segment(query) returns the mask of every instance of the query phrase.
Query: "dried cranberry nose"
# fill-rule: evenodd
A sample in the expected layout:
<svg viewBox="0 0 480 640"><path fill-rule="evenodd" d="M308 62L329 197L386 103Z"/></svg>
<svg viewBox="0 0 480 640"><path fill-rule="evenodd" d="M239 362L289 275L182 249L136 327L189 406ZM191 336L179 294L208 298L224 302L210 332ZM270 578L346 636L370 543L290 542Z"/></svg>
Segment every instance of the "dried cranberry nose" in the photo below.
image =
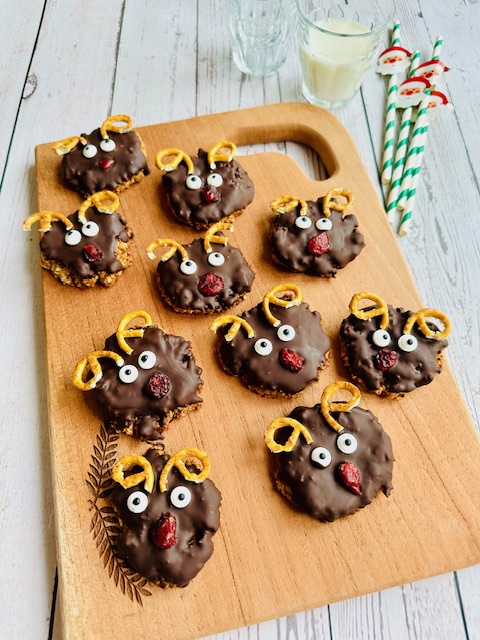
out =
<svg viewBox="0 0 480 640"><path fill-rule="evenodd" d="M170 549L176 542L176 520L175 516L169 513L162 513L160 517L150 529L150 533L151 539L154 545L161 549Z"/></svg>
<svg viewBox="0 0 480 640"><path fill-rule="evenodd" d="M218 202L221 198L221 194L215 186L209 185L205 185L202 189L202 194L204 198L207 203Z"/></svg>
<svg viewBox="0 0 480 640"><path fill-rule="evenodd" d="M279 352L279 359L282 366L286 369L292 372L296 373L302 370L304 363L304 359L295 352L295 351L284 348Z"/></svg>
<svg viewBox="0 0 480 640"><path fill-rule="evenodd" d="M360 478L360 473L356 465L351 462L344 462L339 464L336 470L336 475L337 479L347 490L356 495L361 495Z"/></svg>
<svg viewBox="0 0 480 640"><path fill-rule="evenodd" d="M398 357L398 352L388 349L381 349L376 355L374 359L374 363L377 368L382 371L385 371L394 366L397 361Z"/></svg>
<svg viewBox="0 0 480 640"><path fill-rule="evenodd" d="M145 391L151 398L156 399L161 399L167 394L170 389L171 384L170 379L166 374L162 373L153 374L145 387Z"/></svg>
<svg viewBox="0 0 480 640"><path fill-rule="evenodd" d="M86 244L83 249L84 254L84 258L89 262L95 262L99 261L103 258L103 254L102 250L98 248L95 244Z"/></svg>
<svg viewBox="0 0 480 640"><path fill-rule="evenodd" d="M318 235L310 239L307 246L308 252L312 255L319 256L326 252L330 250L331 246L331 241L329 236L327 232L323 232Z"/></svg>
<svg viewBox="0 0 480 640"><path fill-rule="evenodd" d="M106 170L112 167L115 163L114 159L110 157L103 157L99 164L100 166L103 170Z"/></svg>
<svg viewBox="0 0 480 640"><path fill-rule="evenodd" d="M223 279L219 276L213 273L206 273L199 279L198 288L201 294L205 296L214 296L219 294L223 291L224 287Z"/></svg>

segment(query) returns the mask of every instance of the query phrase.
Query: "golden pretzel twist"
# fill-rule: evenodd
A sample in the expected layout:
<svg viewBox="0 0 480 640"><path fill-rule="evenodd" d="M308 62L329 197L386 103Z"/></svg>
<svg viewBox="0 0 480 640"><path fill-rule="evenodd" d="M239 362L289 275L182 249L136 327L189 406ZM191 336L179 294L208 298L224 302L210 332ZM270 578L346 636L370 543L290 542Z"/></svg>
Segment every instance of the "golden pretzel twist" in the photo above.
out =
<svg viewBox="0 0 480 640"><path fill-rule="evenodd" d="M338 381L331 384L324 389L321 400L321 410L324 417L327 422L332 428L338 432L343 431L343 426L338 423L331 415L332 412L348 412L353 408L357 406L360 401L361 395L359 389L351 383L343 381ZM330 398L338 391L344 389L348 391L352 394L352 398L347 402L330 402Z"/></svg>
<svg viewBox="0 0 480 640"><path fill-rule="evenodd" d="M158 169L166 171L171 171L177 168L183 160L187 166L187 174L194 174L194 166L190 157L184 152L175 148L170 148L159 151L156 155L155 161ZM167 164L163 164L163 159L170 156L174 156L173 160Z"/></svg>
<svg viewBox="0 0 480 640"><path fill-rule="evenodd" d="M166 261L170 259L175 253L178 250L181 256L184 261L189 259L186 249L182 245L175 241L171 239L167 238L157 239L151 242L146 249L148 257L153 260L156 258L154 251L159 247L168 246L171 248L161 256L161 261Z"/></svg>
<svg viewBox="0 0 480 640"><path fill-rule="evenodd" d="M428 308L424 308L413 314L407 321L404 328L404 334L410 334L411 330L416 322L425 337L437 340L443 340L449 336L451 329L451 325L450 320L446 314L435 309ZM444 331L434 331L427 325L426 318L430 317L440 320L444 326Z"/></svg>
<svg viewBox="0 0 480 640"><path fill-rule="evenodd" d="M51 148L59 155L63 155L68 153L77 146L80 141L83 145L87 145L87 141L84 137L80 136L74 136L62 140L55 143Z"/></svg>
<svg viewBox="0 0 480 640"><path fill-rule="evenodd" d="M123 358L114 352L106 350L102 351L96 351L89 354L78 363L74 372L73 383L76 387L83 391L89 391L96 387L96 385L103 375L103 371L99 362L99 358L109 358L114 360L119 367L124 364ZM94 376L86 382L83 381L83 376L85 372L91 372Z"/></svg>
<svg viewBox="0 0 480 640"><path fill-rule="evenodd" d="M303 435L307 443L310 444L313 442L313 438L307 428L298 421L292 418L286 417L281 417L271 422L265 433L265 441L269 449L274 453L287 452L291 452L296 445L301 434ZM286 426L291 426L293 430L289 438L285 444L281 445L275 441L274 437L277 430Z"/></svg>
<svg viewBox="0 0 480 640"><path fill-rule="evenodd" d="M216 333L219 327L229 324L233 324L228 332L224 336L226 341L229 342L235 337L241 327L243 327L247 333L247 338L253 338L255 334L254 330L248 322L239 316L226 314L215 319L210 326L210 330Z"/></svg>
<svg viewBox="0 0 480 640"><path fill-rule="evenodd" d="M23 223L23 230L30 231L33 224L40 221L40 231L47 232L51 229L52 224L52 220L57 219L62 222L63 222L67 230L73 228L73 224L69 221L67 217L60 213L52 211L44 211L30 215Z"/></svg>
<svg viewBox="0 0 480 640"><path fill-rule="evenodd" d="M366 320L380 315L382 318L380 324L381 329L386 330L389 324L389 317L388 304L381 298L375 294L368 292L361 292L354 295L350 303L350 310L353 315L360 319ZM362 300L370 300L376 303L378 306L368 311L362 310L358 308L358 302Z"/></svg>
<svg viewBox="0 0 480 640"><path fill-rule="evenodd" d="M154 485L154 472L151 464L144 456L131 454L125 455L119 460L115 464L112 471L112 478L124 488L127 489L144 482L144 488L148 493L152 492ZM124 472L130 470L136 466L142 467L143 471L125 477Z"/></svg>
<svg viewBox="0 0 480 640"><path fill-rule="evenodd" d="M78 211L78 220L84 224L87 222L86 216L86 212L89 208L94 207L101 213L112 214L117 210L120 203L118 195L112 191L106 190L95 193L84 201ZM104 204L108 202L111 204Z"/></svg>
<svg viewBox="0 0 480 640"><path fill-rule="evenodd" d="M125 338L138 337L142 337L144 333L144 328L152 324L152 318L146 311L138 310L125 315L120 321L116 333L117 341L121 349L129 355L134 351L126 342ZM145 326L141 328L129 329L126 328L128 324L138 318L143 318L145 322Z"/></svg>
<svg viewBox="0 0 480 640"><path fill-rule="evenodd" d="M293 195L283 195L276 199L271 202L270 205L271 208L275 213L282 214L286 213L294 209L299 205L301 205L300 212L302 216L308 216L308 207L307 202Z"/></svg>
<svg viewBox="0 0 480 640"><path fill-rule="evenodd" d="M188 448L179 451L170 457L161 472L159 486L162 493L166 491L168 483L168 475L171 469L175 466L180 472L185 479L197 483L201 483L208 477L210 470L210 460L205 452L196 448ZM202 470L198 473L189 472L184 461L189 458L197 458L202 464Z"/></svg>
<svg viewBox="0 0 480 640"><path fill-rule="evenodd" d="M107 132L109 131L119 133L127 133L133 129L133 124L131 118L127 115L121 114L119 115L111 116L105 120L100 128L100 132L103 139L108 139L109 137ZM122 126L119 126L114 123L118 123L122 122L126 123Z"/></svg>
<svg viewBox="0 0 480 640"><path fill-rule="evenodd" d="M216 162L231 162L236 152L237 148L235 144L229 141L222 141L217 143L209 150L208 155L208 163L211 169L216 169ZM217 153L223 149L227 149L230 151L227 153Z"/></svg>
<svg viewBox="0 0 480 640"><path fill-rule="evenodd" d="M324 216L329 217L331 214L331 209L338 211L344 211L351 206L354 200L353 194L348 189L342 188L333 188L324 196L323 203L323 212ZM347 202L342 204L334 201L335 196L342 196L346 198Z"/></svg>
<svg viewBox="0 0 480 640"><path fill-rule="evenodd" d="M276 319L270 311L270 304L286 308L290 308L293 306L299 306L302 301L302 293L298 286L291 284L279 284L272 288L265 296L262 303L262 308L267 319L275 328L280 324L280 320ZM291 291L295 294L293 298L279 298L276 293L286 293Z"/></svg>
<svg viewBox="0 0 480 640"><path fill-rule="evenodd" d="M224 245L227 245L229 239L225 236L219 236L215 234L220 230L224 230L233 232L233 223L229 222L224 222L220 221L209 228L205 234L204 239L204 248L207 254L212 252L211 244L212 242Z"/></svg>

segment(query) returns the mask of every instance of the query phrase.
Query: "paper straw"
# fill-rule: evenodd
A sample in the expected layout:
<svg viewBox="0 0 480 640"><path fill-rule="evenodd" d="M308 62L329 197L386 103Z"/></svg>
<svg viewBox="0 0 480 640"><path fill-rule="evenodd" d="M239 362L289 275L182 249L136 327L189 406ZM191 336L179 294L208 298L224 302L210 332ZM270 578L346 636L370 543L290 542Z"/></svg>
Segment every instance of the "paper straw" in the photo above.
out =
<svg viewBox="0 0 480 640"><path fill-rule="evenodd" d="M436 37L432 58L432 60L439 60L440 58L441 51L443 44L443 36L440 35Z"/></svg>
<svg viewBox="0 0 480 640"><path fill-rule="evenodd" d="M404 210L401 217L398 233L403 236L407 235L410 228L412 215L414 207L419 179L424 155L422 152L418 157L418 164L415 168L411 180L411 184ZM428 131L428 126L427 129L423 135L424 137L421 147L424 148L426 138Z"/></svg>
<svg viewBox="0 0 480 640"><path fill-rule="evenodd" d="M396 103L397 85L397 74L391 74L389 81L387 94L386 115L383 151L381 181L385 184L389 183L392 177L393 153L394 148L395 132ZM400 22L396 21L394 25L392 35L392 46L400 46Z"/></svg>

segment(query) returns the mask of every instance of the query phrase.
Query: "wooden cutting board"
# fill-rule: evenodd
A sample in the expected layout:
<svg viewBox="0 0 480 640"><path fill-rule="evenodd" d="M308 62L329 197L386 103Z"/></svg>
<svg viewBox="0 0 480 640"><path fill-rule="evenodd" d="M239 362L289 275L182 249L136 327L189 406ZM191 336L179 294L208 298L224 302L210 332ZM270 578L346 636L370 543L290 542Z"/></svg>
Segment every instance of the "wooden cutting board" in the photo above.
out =
<svg viewBox="0 0 480 640"><path fill-rule="evenodd" d="M353 142L339 121L327 112L306 104L281 104L145 127L138 130L147 146L152 175L121 195L121 209L135 232L134 263L113 288L82 291L61 286L49 273L43 273L51 427L50 431L63 633L66 639L126 638L141 639L192 638L292 613L475 564L480 561L480 520L479 439L448 364L433 383L396 402L364 393L360 406L371 409L392 438L395 456L392 497L381 495L365 510L333 524L322 524L296 511L272 488L263 433L270 420L289 413L298 404L314 406L328 382L347 376L338 356L338 330L353 292L372 290L394 304L415 310L423 306L394 235ZM146 257L145 248L154 237L171 237L184 244L200 234L175 222L162 208L158 192L162 174L154 166L154 154L164 147L178 147L190 154L226 138L240 145L288 140L309 145L319 153L331 177L321 183L310 180L289 156L267 153L239 159L255 183L256 199L236 222L232 242L241 248L257 273L251 294L234 310L238 314L256 304L273 284L288 281L298 284L311 307L320 311L333 345L333 361L318 381L293 400L271 400L251 393L220 369L214 355L215 336L208 330L212 317L188 317L174 313L159 300L154 280L155 264ZM212 478L223 493L222 524L215 538L215 555L186 589L162 590L143 582L116 559L108 542L115 525L97 484L103 483L114 460L127 452L144 452L147 446L123 435L118 438L107 435L87 395L74 388L70 377L79 358L102 346L125 312L143 308L167 331L191 339L197 360L204 370L204 408L172 423L165 440L168 453L190 445L206 449L212 461ZM334 186L348 187L355 195L354 208L367 244L360 256L333 280L326 281L278 270L267 255L266 240L272 218L268 203L280 194L294 193L305 199L315 199ZM81 197L63 187L58 176L59 159L48 144L36 148L39 208L71 213L79 206ZM461 339L453 330L451 341ZM104 450L107 463L100 467Z"/></svg>

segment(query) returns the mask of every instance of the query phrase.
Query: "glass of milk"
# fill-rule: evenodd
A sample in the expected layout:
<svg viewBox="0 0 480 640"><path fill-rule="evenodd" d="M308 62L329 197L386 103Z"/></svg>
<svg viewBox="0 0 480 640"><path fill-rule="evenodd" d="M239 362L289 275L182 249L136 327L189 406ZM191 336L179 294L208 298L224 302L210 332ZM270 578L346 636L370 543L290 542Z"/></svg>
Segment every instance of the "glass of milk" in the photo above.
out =
<svg viewBox="0 0 480 640"><path fill-rule="evenodd" d="M395 17L395 0L348 0L348 4L327 0L297 0L299 23L299 50L303 77L302 90L305 97L310 103L329 109L334 109L342 107L349 103L360 87L364 74L376 57L383 35Z"/></svg>

